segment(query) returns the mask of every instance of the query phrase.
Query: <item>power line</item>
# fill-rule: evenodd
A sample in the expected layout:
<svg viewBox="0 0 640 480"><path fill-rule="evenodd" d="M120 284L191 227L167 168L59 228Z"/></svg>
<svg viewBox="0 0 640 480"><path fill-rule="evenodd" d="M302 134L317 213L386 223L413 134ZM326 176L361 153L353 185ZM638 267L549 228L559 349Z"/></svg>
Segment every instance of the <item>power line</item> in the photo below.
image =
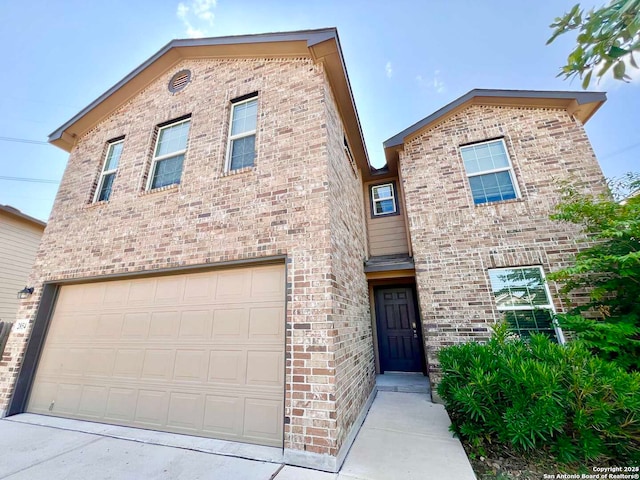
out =
<svg viewBox="0 0 640 480"><path fill-rule="evenodd" d="M601 157L599 158L604 159L609 158L616 155L620 154L638 147L640 146L640 142L633 144L608 154Z"/></svg>
<svg viewBox="0 0 640 480"><path fill-rule="evenodd" d="M20 177L0 176L0 180L15 181L23 182L42 183L58 184L60 180L43 179Z"/></svg>
<svg viewBox="0 0 640 480"><path fill-rule="evenodd" d="M0 136L0 141L15 142L19 143L38 144L45 145L49 145L49 143L48 142L35 140L18 138L10 137L4 137Z"/></svg>

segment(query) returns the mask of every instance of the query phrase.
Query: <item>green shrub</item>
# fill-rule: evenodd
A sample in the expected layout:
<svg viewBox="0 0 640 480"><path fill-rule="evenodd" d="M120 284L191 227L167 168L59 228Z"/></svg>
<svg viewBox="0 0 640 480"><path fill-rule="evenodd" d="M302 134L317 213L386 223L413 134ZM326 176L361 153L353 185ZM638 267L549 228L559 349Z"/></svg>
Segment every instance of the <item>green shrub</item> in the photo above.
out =
<svg viewBox="0 0 640 480"><path fill-rule="evenodd" d="M492 338L487 344L471 343L452 346L441 350L439 356L443 377L438 389L452 420L452 430L480 450L488 444L500 444L521 452L535 449L544 450L561 462L598 461L640 461L640 374L636 372L629 373L612 363L593 356L585 347L574 343L560 345L541 335L533 335L530 340L524 341L511 334L504 323L496 327Z"/></svg>

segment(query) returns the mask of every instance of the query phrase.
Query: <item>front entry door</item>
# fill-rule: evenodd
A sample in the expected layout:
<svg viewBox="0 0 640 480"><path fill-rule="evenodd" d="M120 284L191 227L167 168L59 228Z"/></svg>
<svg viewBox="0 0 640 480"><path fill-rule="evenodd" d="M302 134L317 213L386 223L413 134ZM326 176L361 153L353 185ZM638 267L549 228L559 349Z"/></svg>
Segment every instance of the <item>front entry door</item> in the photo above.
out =
<svg viewBox="0 0 640 480"><path fill-rule="evenodd" d="M375 298L381 373L388 371L419 372L423 371L421 336L412 287L399 287L397 288L380 288L375 291Z"/></svg>

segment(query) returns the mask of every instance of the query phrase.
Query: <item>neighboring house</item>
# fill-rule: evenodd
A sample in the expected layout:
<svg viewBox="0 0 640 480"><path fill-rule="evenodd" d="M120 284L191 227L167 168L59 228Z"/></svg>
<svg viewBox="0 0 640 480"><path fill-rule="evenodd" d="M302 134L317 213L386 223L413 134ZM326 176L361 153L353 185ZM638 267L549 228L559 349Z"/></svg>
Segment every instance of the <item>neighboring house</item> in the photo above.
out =
<svg viewBox="0 0 640 480"><path fill-rule="evenodd" d="M8 205L0 205L0 322L13 323L16 319L18 304L18 292L26 286L28 277L31 270L46 223L31 217Z"/></svg>
<svg viewBox="0 0 640 480"><path fill-rule="evenodd" d="M50 136L50 142L70 152L68 164L30 280L35 294L21 304L20 317L33 320L28 334L13 334L8 341L9 369L0 370L0 409L10 415L24 411L272 446L283 449L285 462L334 471L340 466L374 396L376 372L421 371L437 381L437 348L446 344L489 336L489 326L507 312L521 334L537 328L555 334L548 312L561 308L555 287L542 283L544 272L567 264L576 247L577 228L547 220L561 181L575 178L587 189L603 189L603 179L582 125L606 99L602 93L475 90L384 143L388 163L382 170L370 167L335 28L288 33L173 41Z"/></svg>

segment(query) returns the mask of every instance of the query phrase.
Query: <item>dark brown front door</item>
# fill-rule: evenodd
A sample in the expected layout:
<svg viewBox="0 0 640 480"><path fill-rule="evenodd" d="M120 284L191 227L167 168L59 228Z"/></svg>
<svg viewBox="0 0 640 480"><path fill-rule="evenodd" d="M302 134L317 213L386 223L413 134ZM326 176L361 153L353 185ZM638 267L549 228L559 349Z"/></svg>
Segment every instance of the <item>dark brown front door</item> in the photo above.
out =
<svg viewBox="0 0 640 480"><path fill-rule="evenodd" d="M421 372L423 368L420 327L416 309L413 291L412 287L399 287L395 288L380 288L375 290L375 298L381 373L388 371Z"/></svg>

